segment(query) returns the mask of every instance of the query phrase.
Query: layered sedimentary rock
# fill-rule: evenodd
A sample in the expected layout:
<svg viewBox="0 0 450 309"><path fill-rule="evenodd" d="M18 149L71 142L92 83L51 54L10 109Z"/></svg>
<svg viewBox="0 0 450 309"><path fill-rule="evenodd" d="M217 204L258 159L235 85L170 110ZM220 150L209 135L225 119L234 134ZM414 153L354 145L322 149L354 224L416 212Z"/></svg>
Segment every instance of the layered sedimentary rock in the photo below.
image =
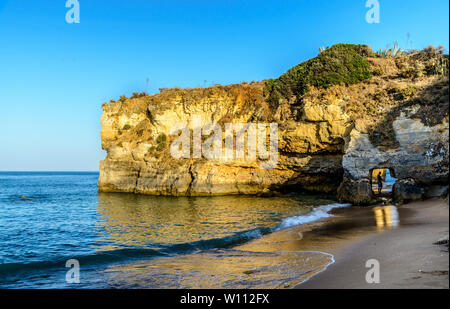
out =
<svg viewBox="0 0 450 309"><path fill-rule="evenodd" d="M381 149L372 145L368 135L360 132L357 127L353 129L348 137L343 158L344 179L338 191L340 199L360 204L369 204L375 201L375 197L372 192L371 177L371 171L376 168L388 168L396 179L393 190L394 198L399 201L419 199L425 197L440 196L448 193L448 157L449 149L448 132L449 128L447 119L435 126L426 126L418 119L411 119L411 110L405 109L393 123L394 131L399 147L392 149Z"/></svg>
<svg viewBox="0 0 450 309"><path fill-rule="evenodd" d="M322 107L306 105L303 110L304 117L300 120L287 119L281 120L272 114L270 108L263 98L262 84L257 83L205 88L187 89L170 89L156 95L113 102L103 105L102 126L102 146L109 154L100 164L99 190L106 192L127 192L163 195L211 195L234 194L256 194L283 190L290 188L327 192L333 192L339 184L342 176L342 161L344 137L350 130L352 125L348 116L343 112L339 102ZM239 159L174 158L170 151L170 145L177 136L171 134L171 130L177 123L184 122L192 129L192 118L200 115L202 125L217 123L223 126L227 123L267 123L275 121L278 125L278 164L272 169L261 168L259 158L253 159L246 157Z"/></svg>
<svg viewBox="0 0 450 309"><path fill-rule="evenodd" d="M294 79L303 73L310 77L299 78L300 82L317 81L305 68L320 64L316 69L322 72L328 56L318 62L299 67L297 72L290 71L273 82L267 81L187 89L165 89L154 95L137 95L103 104L102 127L102 148L107 151L107 157L100 162L99 192L127 192L143 194L202 196L233 194L267 194L286 191L310 191L336 193L339 199L357 204L369 204L377 201L371 186L371 170L378 168L389 168L397 180L393 190L393 198L404 201L448 194L448 57L430 48L421 52L397 57L367 57L373 76L367 80L367 73L361 74L361 80L355 83L306 88L302 83L302 94L297 93ZM220 156L213 158L195 155L194 142L195 116L203 127L211 123L218 123L222 129L221 145L225 145L226 136L224 132L227 124L265 124L274 123L278 125L277 151L277 164L272 168L262 168L266 158L248 156L248 138L244 157L226 157L224 148ZM172 130L178 123L185 123L189 129L189 157L175 158L171 152L171 145L180 135ZM321 76L320 83L325 84L336 79L330 69L330 76ZM343 63L354 63L344 54ZM202 143L210 137L206 134L200 138ZM368 51L365 47L361 53L365 58ZM338 55L342 55L342 46L338 46ZM340 75L348 72L339 67Z"/></svg>

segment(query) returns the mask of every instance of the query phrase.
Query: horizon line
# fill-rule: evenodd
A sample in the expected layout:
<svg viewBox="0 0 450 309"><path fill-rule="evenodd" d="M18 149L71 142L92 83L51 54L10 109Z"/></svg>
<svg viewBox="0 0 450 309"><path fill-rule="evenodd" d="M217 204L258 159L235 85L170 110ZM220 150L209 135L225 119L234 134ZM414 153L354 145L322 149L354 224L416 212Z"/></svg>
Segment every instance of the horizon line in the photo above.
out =
<svg viewBox="0 0 450 309"><path fill-rule="evenodd" d="M0 174L2 172L99 172L99 170L95 171L91 170L0 170Z"/></svg>

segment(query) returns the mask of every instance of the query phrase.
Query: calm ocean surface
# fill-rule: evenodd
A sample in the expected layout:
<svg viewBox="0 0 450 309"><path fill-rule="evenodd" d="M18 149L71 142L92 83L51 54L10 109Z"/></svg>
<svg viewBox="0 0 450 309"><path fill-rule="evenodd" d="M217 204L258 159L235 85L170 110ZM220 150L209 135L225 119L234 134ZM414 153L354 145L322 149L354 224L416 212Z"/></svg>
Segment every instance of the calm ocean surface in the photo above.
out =
<svg viewBox="0 0 450 309"><path fill-rule="evenodd" d="M290 195L269 198L242 196L210 197L159 197L97 192L98 173L84 172L0 172L0 288L240 288L277 288L287 283L294 284L306 279L307 275L323 269L333 262L333 256L319 252L249 252L237 250L233 247L272 232L328 216L327 211L342 206L330 200L316 196L300 195ZM70 259L77 259L80 264L80 284L66 283L66 262ZM33 197L26 200L22 196Z"/></svg>

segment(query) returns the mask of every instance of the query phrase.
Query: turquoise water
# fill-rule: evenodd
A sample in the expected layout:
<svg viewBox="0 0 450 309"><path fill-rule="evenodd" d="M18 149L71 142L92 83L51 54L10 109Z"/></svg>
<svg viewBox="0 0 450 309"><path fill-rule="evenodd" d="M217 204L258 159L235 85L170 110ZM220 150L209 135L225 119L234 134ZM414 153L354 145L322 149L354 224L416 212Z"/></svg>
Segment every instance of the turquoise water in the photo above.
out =
<svg viewBox="0 0 450 309"><path fill-rule="evenodd" d="M386 169L386 176L385 180L388 185L393 186L394 183L396 182L396 178L392 177L390 173L390 170L388 169Z"/></svg>
<svg viewBox="0 0 450 309"><path fill-rule="evenodd" d="M212 197L159 197L112 193L97 193L98 173L66 172L0 172L0 288L120 288L171 287L175 288L192 287L276 287L287 280L298 279L305 270L323 268L331 262L331 256L313 252L297 252L276 254L240 252L233 247L277 230L312 221L325 216L327 211L335 206L332 201L322 197L292 194L281 197L260 197L238 196ZM68 269L64 266L68 259L77 259L80 264L80 284L71 284L64 281ZM246 267L261 268L251 279L242 277ZM299 271L291 271L296 264Z"/></svg>

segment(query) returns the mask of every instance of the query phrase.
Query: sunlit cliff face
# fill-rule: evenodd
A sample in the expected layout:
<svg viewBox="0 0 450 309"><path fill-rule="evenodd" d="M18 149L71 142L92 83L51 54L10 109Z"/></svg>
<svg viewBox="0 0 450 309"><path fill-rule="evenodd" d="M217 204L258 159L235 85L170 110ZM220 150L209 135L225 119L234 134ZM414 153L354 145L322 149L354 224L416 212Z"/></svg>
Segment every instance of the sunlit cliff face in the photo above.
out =
<svg viewBox="0 0 450 309"><path fill-rule="evenodd" d="M154 95L111 102L103 106L101 138L103 148L108 152L107 157L100 162L99 192L125 192L152 195L189 196L210 196L240 194L253 195L285 189L293 184L309 191L332 192L336 190L341 178L341 161L345 137L351 126L348 115L343 112L342 101L334 101L322 106L315 106L304 103L305 118L298 121L291 117L289 110L278 113L271 111L263 95L263 84L248 84L189 89L170 89ZM227 147L227 126L239 126L240 124L253 125L258 133L261 126L267 125L266 147L257 147L256 156L251 156L248 133L245 134L245 156L239 156L237 130L228 130L237 134ZM221 150L222 156L214 151L212 158L204 154L204 143L210 139L209 135L196 134L198 128L205 129L208 123L216 124L223 132L211 136L222 136L223 140L213 139L223 146L212 148ZM186 135L188 143L177 143L183 135L177 126L179 123L189 125ZM263 145L262 138L257 138L256 144ZM174 156L173 149L182 150ZM200 126L195 125L196 117ZM267 159L264 152L269 152Z"/></svg>

